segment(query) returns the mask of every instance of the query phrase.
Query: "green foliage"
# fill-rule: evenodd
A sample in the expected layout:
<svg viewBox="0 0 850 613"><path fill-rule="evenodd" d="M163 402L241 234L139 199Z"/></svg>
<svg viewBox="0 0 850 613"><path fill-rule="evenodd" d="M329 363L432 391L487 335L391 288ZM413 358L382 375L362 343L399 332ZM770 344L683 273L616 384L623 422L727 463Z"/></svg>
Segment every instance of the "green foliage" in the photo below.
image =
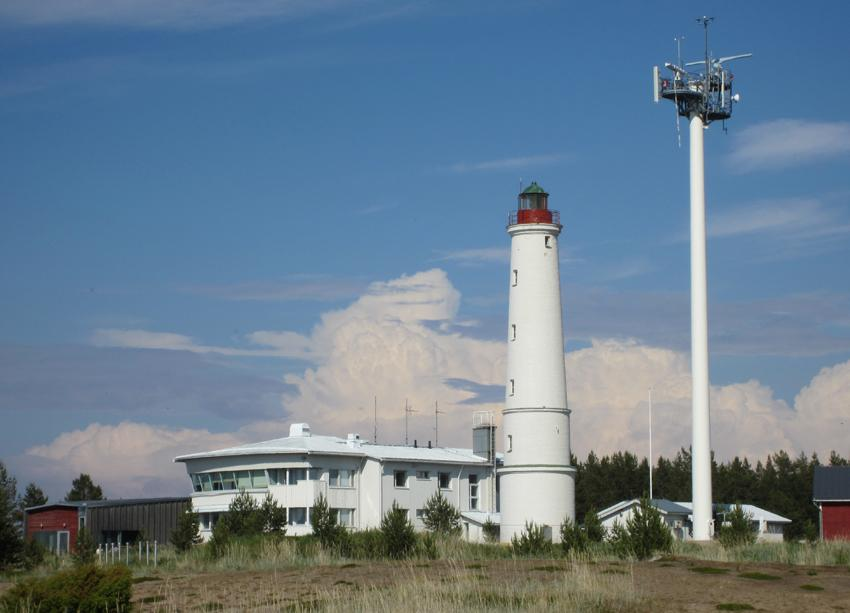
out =
<svg viewBox="0 0 850 613"><path fill-rule="evenodd" d="M72 481L72 488L66 495L65 499L69 501L104 500L102 489L99 485L95 485L90 475L82 472L77 478Z"/></svg>
<svg viewBox="0 0 850 613"><path fill-rule="evenodd" d="M416 538L414 529L409 519L407 510L400 508L394 500L391 508L382 518L380 530L383 538L386 555L394 559L402 559L408 557L413 551L416 544Z"/></svg>
<svg viewBox="0 0 850 613"><path fill-rule="evenodd" d="M126 611L130 610L130 604L132 583L130 571L124 565L116 565L105 568L100 568L93 564L78 566L42 579L31 579L18 583L5 594L0 602L1 608L11 611L26 610L52 612L73 611L83 613L119 610Z"/></svg>
<svg viewBox="0 0 850 613"><path fill-rule="evenodd" d="M280 536L285 535L286 531L287 516L286 509L279 506L277 502L269 491L265 497L261 509L261 513L264 520L264 528L265 532L275 534Z"/></svg>
<svg viewBox="0 0 850 613"><path fill-rule="evenodd" d="M418 557L433 560L437 559L439 556L439 551L437 541L439 537L432 533L425 533L420 535L417 540L416 551Z"/></svg>
<svg viewBox="0 0 850 613"><path fill-rule="evenodd" d="M436 534L443 536L455 536L459 535L461 530L460 523L460 513L456 507L444 497L439 490L426 501L423 511L424 513L423 519L426 529Z"/></svg>
<svg viewBox="0 0 850 613"><path fill-rule="evenodd" d="M367 529L350 533L346 540L347 551L344 553L349 557L357 559L379 559L384 557L386 549L384 541L384 536L382 531L377 529Z"/></svg>
<svg viewBox="0 0 850 613"><path fill-rule="evenodd" d="M514 535L511 541L511 545L514 555L521 556L539 556L551 554L552 547L551 543L546 537L543 527L536 524L533 522L526 522L523 530L518 537Z"/></svg>
<svg viewBox="0 0 850 613"><path fill-rule="evenodd" d="M632 556L638 559L647 559L657 552L668 552L672 549L673 539L671 532L663 520L660 513L646 498L642 498L624 527L616 523L610 537L615 553L621 557L627 557Z"/></svg>
<svg viewBox="0 0 850 613"><path fill-rule="evenodd" d="M41 489L36 484L31 482L27 486L24 494L20 501L20 506L21 512L28 508L47 504L48 498Z"/></svg>
<svg viewBox="0 0 850 613"><path fill-rule="evenodd" d="M4 464L0 461L0 570L7 569L19 562L23 544L16 524L17 498L16 480L8 473Z"/></svg>
<svg viewBox="0 0 850 613"><path fill-rule="evenodd" d="M323 548L340 548L343 544L347 535L347 531L337 523L337 515L335 511L330 508L324 495L320 495L311 510L310 517L310 521L314 535L319 541Z"/></svg>
<svg viewBox="0 0 850 613"><path fill-rule="evenodd" d="M560 532L562 549L565 554L584 552L587 548L588 538L584 530L569 517L566 517L561 526Z"/></svg>
<svg viewBox="0 0 850 613"><path fill-rule="evenodd" d="M488 518L483 525L482 528L484 539L486 543L495 543L499 541L500 535L500 527Z"/></svg>
<svg viewBox="0 0 850 613"><path fill-rule="evenodd" d="M600 520L594 507L591 506L585 514L584 517L584 531L588 541L594 543L600 543L605 539L606 531Z"/></svg>
<svg viewBox="0 0 850 613"><path fill-rule="evenodd" d="M92 536L88 530L84 528L80 528L77 534L76 544L72 556L76 566L95 564L97 553L97 546Z"/></svg>
<svg viewBox="0 0 850 613"><path fill-rule="evenodd" d="M199 532L200 523L198 514L194 512L191 500L190 500L187 508L183 514L179 516L175 529L172 533L170 540L175 549L180 552L188 551L194 544L200 543L201 539Z"/></svg>
<svg viewBox="0 0 850 613"><path fill-rule="evenodd" d="M745 512L740 504L736 504L726 516L726 521L720 528L718 532L718 541L726 548L740 546L750 545L756 541L756 527L752 525L752 518L750 514Z"/></svg>
<svg viewBox="0 0 850 613"><path fill-rule="evenodd" d="M32 570L44 562L47 552L43 545L32 539L24 540L21 556L21 561L24 568L28 570Z"/></svg>

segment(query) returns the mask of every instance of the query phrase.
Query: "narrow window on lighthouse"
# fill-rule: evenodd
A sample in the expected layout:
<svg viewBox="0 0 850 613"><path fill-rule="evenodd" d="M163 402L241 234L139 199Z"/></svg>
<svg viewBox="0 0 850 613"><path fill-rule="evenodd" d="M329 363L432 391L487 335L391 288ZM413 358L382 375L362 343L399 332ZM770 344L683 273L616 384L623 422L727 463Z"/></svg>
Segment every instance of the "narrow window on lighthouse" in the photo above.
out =
<svg viewBox="0 0 850 613"><path fill-rule="evenodd" d="M511 340L514 341L516 340L516 326L515 324L511 324Z"/></svg>
<svg viewBox="0 0 850 613"><path fill-rule="evenodd" d="M509 387L510 389L510 394L512 397L515 393L515 381L514 379L510 379Z"/></svg>
<svg viewBox="0 0 850 613"><path fill-rule="evenodd" d="M545 247L547 248L551 248L550 239L552 237L548 236L545 236L544 239Z"/></svg>
<svg viewBox="0 0 850 613"><path fill-rule="evenodd" d="M512 283L513 286L517 286L518 280L518 271L517 269L513 269L512 274L513 272Z"/></svg>

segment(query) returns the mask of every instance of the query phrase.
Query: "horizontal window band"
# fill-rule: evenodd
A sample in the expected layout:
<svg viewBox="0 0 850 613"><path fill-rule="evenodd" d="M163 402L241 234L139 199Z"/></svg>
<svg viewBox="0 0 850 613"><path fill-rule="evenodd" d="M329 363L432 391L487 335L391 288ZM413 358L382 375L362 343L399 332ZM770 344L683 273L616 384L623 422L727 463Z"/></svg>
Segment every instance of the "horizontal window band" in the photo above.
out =
<svg viewBox="0 0 850 613"><path fill-rule="evenodd" d="M560 473L575 474L577 470L575 466L565 465L528 464L504 466L497 469L498 474L502 475L513 472L522 473L536 472L555 473Z"/></svg>
<svg viewBox="0 0 850 613"><path fill-rule="evenodd" d="M571 414L571 410L567 408L530 407L519 407L515 408L505 409L502 411L503 415L512 413L531 412L543 412Z"/></svg>

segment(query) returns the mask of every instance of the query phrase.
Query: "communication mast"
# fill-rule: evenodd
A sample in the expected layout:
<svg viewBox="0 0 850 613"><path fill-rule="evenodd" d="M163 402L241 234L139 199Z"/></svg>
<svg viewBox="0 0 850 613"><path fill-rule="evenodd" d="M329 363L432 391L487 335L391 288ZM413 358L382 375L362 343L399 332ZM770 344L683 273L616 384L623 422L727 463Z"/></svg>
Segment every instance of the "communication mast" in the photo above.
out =
<svg viewBox="0 0 850 613"><path fill-rule="evenodd" d="M692 425L692 467L693 539L699 541L709 540L713 534L709 400L706 256L704 161L703 133L710 123L719 120L724 123L731 117L733 104L740 100L739 94L732 94L733 76L724 65L733 60L751 57L752 53L716 58L711 57L708 44L708 28L713 18L704 16L697 19L705 31L705 52L704 59L679 65L667 62L664 66L673 73L672 78L662 77L657 66L653 67L653 91L655 103L663 99L674 101L678 116L687 117L690 125L690 233L691 255L691 307Z"/></svg>

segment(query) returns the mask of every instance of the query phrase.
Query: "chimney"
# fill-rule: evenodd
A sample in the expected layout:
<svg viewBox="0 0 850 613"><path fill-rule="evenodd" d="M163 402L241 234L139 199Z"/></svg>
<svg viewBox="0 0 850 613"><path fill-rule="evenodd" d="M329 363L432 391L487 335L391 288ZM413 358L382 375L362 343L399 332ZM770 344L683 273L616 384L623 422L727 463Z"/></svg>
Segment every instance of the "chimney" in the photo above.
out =
<svg viewBox="0 0 850 613"><path fill-rule="evenodd" d="M414 440L414 448L417 448L418 446L417 440L415 438Z"/></svg>
<svg viewBox="0 0 850 613"><path fill-rule="evenodd" d="M429 439L428 444L428 449L431 449L432 447L431 441Z"/></svg>

